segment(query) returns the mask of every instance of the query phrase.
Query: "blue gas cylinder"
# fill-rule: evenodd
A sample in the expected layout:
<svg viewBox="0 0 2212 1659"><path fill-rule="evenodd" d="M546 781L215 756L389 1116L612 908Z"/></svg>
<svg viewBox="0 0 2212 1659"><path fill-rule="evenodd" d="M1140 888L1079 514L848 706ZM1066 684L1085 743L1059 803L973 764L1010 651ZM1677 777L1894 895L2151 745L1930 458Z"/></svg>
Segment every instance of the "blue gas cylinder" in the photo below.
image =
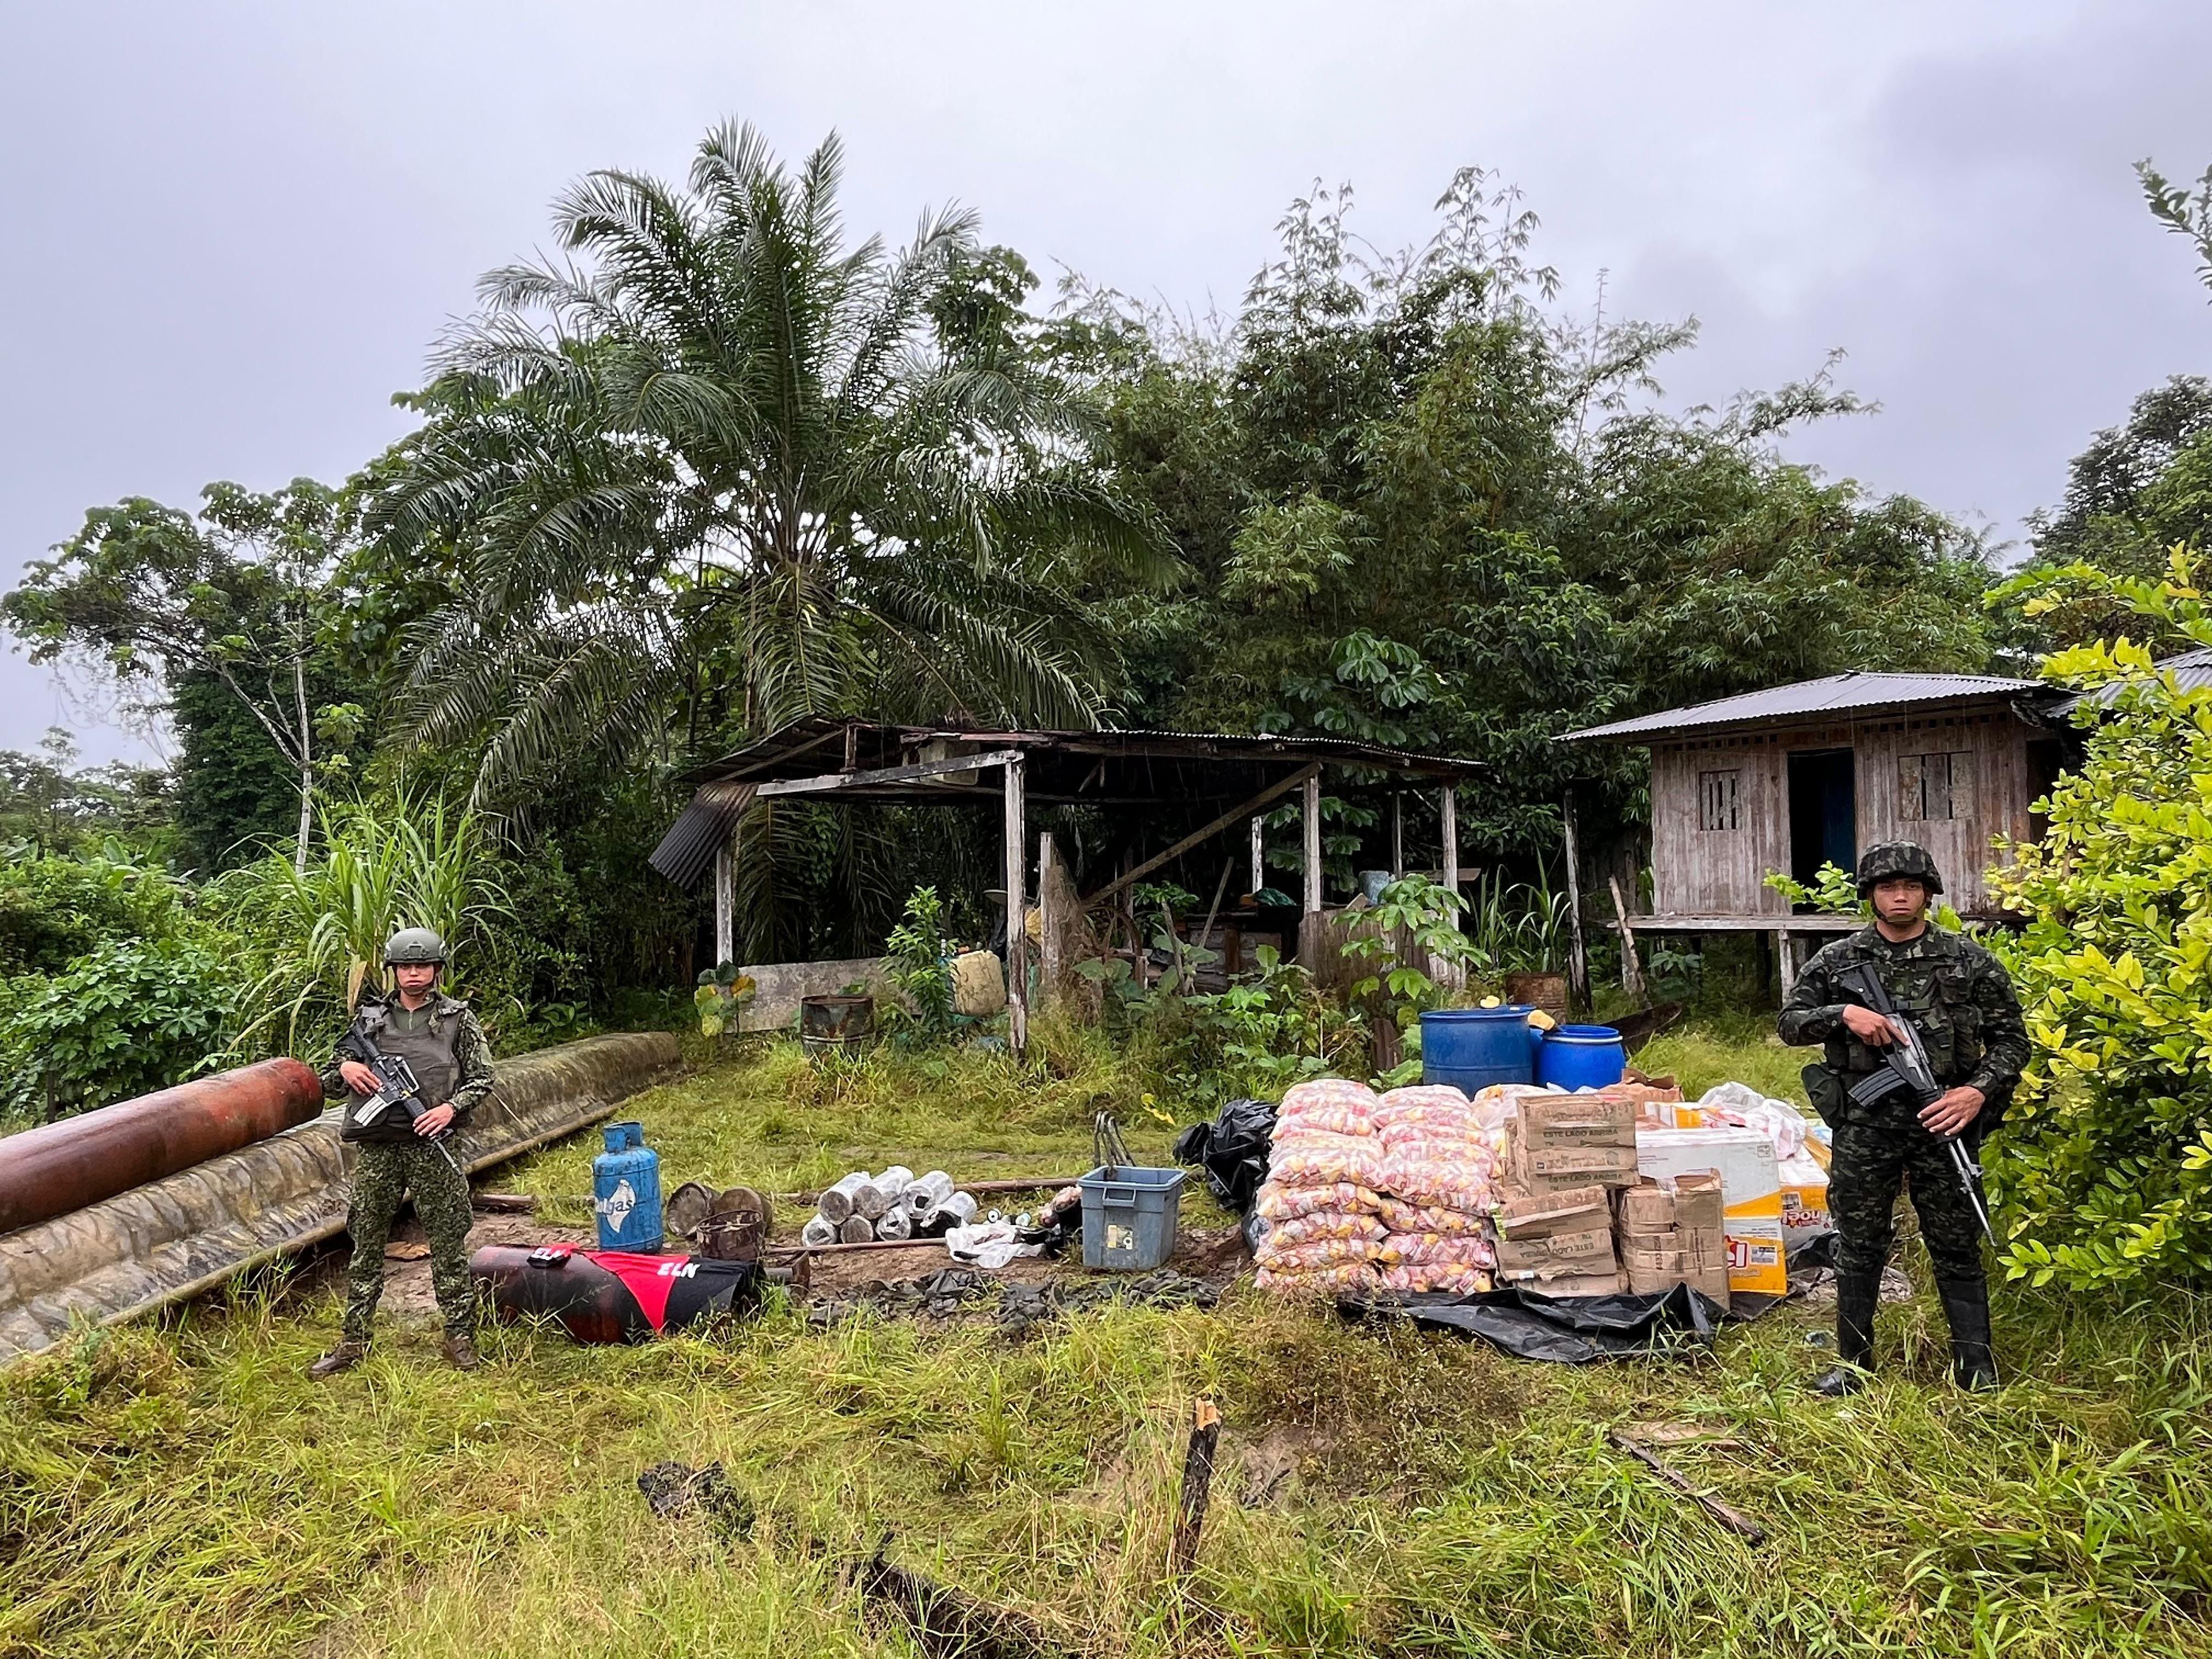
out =
<svg viewBox="0 0 2212 1659"><path fill-rule="evenodd" d="M660 1250L665 1235L659 1154L643 1145L641 1124L627 1121L603 1126L605 1150L593 1158L592 1169L599 1249L654 1254Z"/></svg>

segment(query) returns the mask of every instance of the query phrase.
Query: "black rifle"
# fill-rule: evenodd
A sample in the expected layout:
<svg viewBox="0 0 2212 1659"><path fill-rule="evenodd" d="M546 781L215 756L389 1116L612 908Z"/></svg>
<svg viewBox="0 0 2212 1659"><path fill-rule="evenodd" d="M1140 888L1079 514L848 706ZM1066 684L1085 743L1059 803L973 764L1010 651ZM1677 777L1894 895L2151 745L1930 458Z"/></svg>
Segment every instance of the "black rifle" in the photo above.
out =
<svg viewBox="0 0 2212 1659"><path fill-rule="evenodd" d="M1910 1020L1897 1013L1880 975L1870 964L1856 963L1837 974L1839 983L1857 993L1867 1006L1888 1022L1897 1039L1882 1049L1886 1064L1850 1088L1850 1100L1864 1107L1876 1104L1901 1090L1907 1091L1922 1109L1946 1092L1936 1079L1921 1036ZM1961 1187L1984 1233L1994 1248L1998 1244L1980 1188L1982 1171L1959 1135L1942 1138Z"/></svg>
<svg viewBox="0 0 2212 1659"><path fill-rule="evenodd" d="M351 1110L354 1121L365 1127L381 1119L391 1110L404 1109L411 1123L433 1109L422 1096L419 1081L404 1057L385 1055L357 1020L337 1043L337 1054L368 1066L379 1078L380 1088ZM423 1139L438 1147L458 1174L467 1179L447 1143L453 1133L451 1125Z"/></svg>

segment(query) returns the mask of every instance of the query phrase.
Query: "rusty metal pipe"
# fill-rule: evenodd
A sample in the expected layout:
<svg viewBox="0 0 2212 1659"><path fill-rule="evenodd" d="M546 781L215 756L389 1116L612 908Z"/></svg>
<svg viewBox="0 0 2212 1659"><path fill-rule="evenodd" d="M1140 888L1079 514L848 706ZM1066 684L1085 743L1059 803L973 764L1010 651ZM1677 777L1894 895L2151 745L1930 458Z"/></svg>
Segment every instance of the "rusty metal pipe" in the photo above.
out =
<svg viewBox="0 0 2212 1659"><path fill-rule="evenodd" d="M198 1079L0 1139L0 1234L66 1214L258 1141L319 1115L323 1107L319 1074L296 1059L279 1058Z"/></svg>

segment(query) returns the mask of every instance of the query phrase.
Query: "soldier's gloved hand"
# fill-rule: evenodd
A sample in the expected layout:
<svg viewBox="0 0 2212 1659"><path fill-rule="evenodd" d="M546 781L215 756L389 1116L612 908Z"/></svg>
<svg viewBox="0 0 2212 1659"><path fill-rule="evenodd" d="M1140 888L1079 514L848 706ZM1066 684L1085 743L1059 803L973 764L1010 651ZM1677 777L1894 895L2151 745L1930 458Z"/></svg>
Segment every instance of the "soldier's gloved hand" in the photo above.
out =
<svg viewBox="0 0 2212 1659"><path fill-rule="evenodd" d="M374 1096L381 1088L381 1080L374 1071L364 1063L350 1059L340 1060L339 1068L340 1075L348 1086L356 1093L365 1096Z"/></svg>
<svg viewBox="0 0 2212 1659"><path fill-rule="evenodd" d="M1986 1103L1983 1091L1969 1086L1959 1086L1947 1091L1921 1110L1918 1121L1933 1134L1948 1139L1955 1137L1969 1126Z"/></svg>
<svg viewBox="0 0 2212 1659"><path fill-rule="evenodd" d="M453 1122L455 1115L451 1103L434 1107L413 1121L413 1127L416 1134L427 1138L441 1133Z"/></svg>
<svg viewBox="0 0 2212 1659"><path fill-rule="evenodd" d="M1841 1017L1848 1030L1862 1042L1872 1046L1887 1046L1898 1039L1888 1018L1871 1009L1857 1005L1844 1005Z"/></svg>

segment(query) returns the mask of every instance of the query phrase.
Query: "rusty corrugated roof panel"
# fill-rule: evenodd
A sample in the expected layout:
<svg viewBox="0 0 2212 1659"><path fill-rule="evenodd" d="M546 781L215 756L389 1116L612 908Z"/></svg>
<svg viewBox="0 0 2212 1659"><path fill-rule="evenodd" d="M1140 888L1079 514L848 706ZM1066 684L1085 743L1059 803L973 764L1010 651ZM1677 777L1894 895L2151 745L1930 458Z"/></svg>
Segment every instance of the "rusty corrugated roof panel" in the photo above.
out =
<svg viewBox="0 0 2212 1659"><path fill-rule="evenodd" d="M1561 741L1648 741L1686 731L1848 713L1855 714L1994 697L2047 693L2051 690L2037 682L1991 676L1939 673L1900 673L1853 671L1663 711L1565 734Z"/></svg>

